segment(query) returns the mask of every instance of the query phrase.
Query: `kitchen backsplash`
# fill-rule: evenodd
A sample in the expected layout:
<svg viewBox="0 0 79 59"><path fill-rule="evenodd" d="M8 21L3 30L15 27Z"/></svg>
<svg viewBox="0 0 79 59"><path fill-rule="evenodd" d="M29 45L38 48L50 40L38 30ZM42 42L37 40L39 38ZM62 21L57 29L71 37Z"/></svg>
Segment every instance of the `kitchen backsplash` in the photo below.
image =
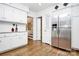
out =
<svg viewBox="0 0 79 59"><path fill-rule="evenodd" d="M14 23L12 23L0 22L0 32L12 32L12 30L11 30L13 27L16 28L16 24ZM17 32L24 31L26 31L26 25L24 24L17 24ZM12 25L15 24L15 26ZM15 33L15 28L14 31Z"/></svg>

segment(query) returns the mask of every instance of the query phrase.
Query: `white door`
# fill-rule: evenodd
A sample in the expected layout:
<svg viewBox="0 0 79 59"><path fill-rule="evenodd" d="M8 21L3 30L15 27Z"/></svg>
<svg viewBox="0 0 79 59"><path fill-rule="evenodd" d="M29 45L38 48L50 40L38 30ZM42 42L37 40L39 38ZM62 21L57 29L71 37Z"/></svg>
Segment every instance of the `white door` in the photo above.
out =
<svg viewBox="0 0 79 59"><path fill-rule="evenodd" d="M41 40L41 19L38 17L37 16L36 23L36 36L37 40Z"/></svg>
<svg viewBox="0 0 79 59"><path fill-rule="evenodd" d="M47 16L43 16L42 27L42 41L45 43L51 44L51 16L49 15L45 15Z"/></svg>

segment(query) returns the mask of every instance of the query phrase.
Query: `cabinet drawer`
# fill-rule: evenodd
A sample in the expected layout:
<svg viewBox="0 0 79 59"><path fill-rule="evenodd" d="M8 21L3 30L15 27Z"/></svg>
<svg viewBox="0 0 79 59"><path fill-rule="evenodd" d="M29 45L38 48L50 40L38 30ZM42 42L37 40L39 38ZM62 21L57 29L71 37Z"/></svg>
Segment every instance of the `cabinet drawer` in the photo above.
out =
<svg viewBox="0 0 79 59"><path fill-rule="evenodd" d="M0 47L0 51L2 52L7 50L11 48L9 47L11 47L9 43L9 39L7 38L1 38ZM7 39L7 40L6 41L6 39Z"/></svg>
<svg viewBox="0 0 79 59"><path fill-rule="evenodd" d="M5 35L4 34L0 34L0 38L3 38Z"/></svg>

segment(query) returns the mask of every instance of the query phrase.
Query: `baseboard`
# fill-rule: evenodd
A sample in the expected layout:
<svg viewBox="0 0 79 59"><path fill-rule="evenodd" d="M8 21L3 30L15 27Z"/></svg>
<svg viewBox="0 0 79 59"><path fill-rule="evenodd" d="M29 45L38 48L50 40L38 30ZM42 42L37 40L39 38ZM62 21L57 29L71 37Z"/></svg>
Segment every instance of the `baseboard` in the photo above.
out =
<svg viewBox="0 0 79 59"><path fill-rule="evenodd" d="M71 49L79 51L79 48L73 48Z"/></svg>
<svg viewBox="0 0 79 59"><path fill-rule="evenodd" d="M71 52L69 51L72 51L72 49L68 49L55 46L50 45L53 47L61 50L67 51Z"/></svg>
<svg viewBox="0 0 79 59"><path fill-rule="evenodd" d="M44 44L51 45L47 43L46 43Z"/></svg>

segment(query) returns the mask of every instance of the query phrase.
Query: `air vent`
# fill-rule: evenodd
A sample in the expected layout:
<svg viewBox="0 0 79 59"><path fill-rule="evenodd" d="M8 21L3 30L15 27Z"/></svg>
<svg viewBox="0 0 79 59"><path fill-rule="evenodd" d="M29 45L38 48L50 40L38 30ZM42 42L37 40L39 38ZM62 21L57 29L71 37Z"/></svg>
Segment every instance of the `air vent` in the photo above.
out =
<svg viewBox="0 0 79 59"><path fill-rule="evenodd" d="M55 9L58 9L60 7L57 5L56 4Z"/></svg>
<svg viewBox="0 0 79 59"><path fill-rule="evenodd" d="M63 6L67 6L68 4L69 3L64 3Z"/></svg>

